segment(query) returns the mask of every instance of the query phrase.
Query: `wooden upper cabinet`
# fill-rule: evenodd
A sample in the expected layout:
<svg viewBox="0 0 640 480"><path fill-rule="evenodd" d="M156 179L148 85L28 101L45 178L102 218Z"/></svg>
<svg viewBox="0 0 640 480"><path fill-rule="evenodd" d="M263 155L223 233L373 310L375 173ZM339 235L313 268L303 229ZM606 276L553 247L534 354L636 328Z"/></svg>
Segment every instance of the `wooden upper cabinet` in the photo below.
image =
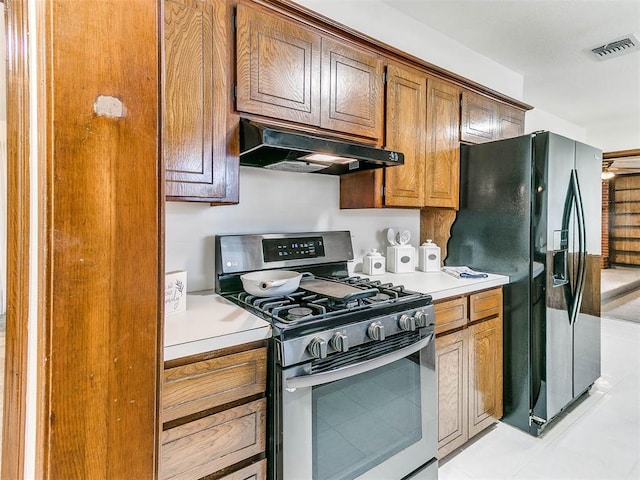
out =
<svg viewBox="0 0 640 480"><path fill-rule="evenodd" d="M460 140L464 142L475 143L482 143L494 140L497 138L498 103L493 100L478 94L468 91L463 91L462 96L461 111Z"/></svg>
<svg viewBox="0 0 640 480"><path fill-rule="evenodd" d="M460 140L469 143L480 143L519 136L524 134L524 126L525 112L517 108L504 104L470 91L462 91Z"/></svg>
<svg viewBox="0 0 640 480"><path fill-rule="evenodd" d="M239 4L237 8L237 110L315 126L320 126L320 58L321 36L316 32L257 7Z"/></svg>
<svg viewBox="0 0 640 480"><path fill-rule="evenodd" d="M382 145L384 124L383 62L381 57L358 47L354 44L329 37L292 19L287 19L258 6L240 3L237 8L237 21L236 45L237 57L237 91L236 106L239 111L374 139Z"/></svg>
<svg viewBox="0 0 640 480"><path fill-rule="evenodd" d="M165 163L166 195L177 199L237 203L237 173L237 162L227 157L226 116L228 109L228 69L226 4L212 0L164 0L164 105L163 158Z"/></svg>
<svg viewBox="0 0 640 480"><path fill-rule="evenodd" d="M387 68L386 103L386 147L404 153L404 165L385 168L385 204L389 206L410 206L421 207L423 203L426 132L426 116L427 112L426 93L426 77L422 72L390 64Z"/></svg>
<svg viewBox="0 0 640 480"><path fill-rule="evenodd" d="M442 207L458 209L459 203L459 196L460 154L458 136L460 121L459 105L460 99L460 90L456 86L437 80L429 79L427 86L427 122L426 133L427 139L425 173L424 205L431 207Z"/></svg>
<svg viewBox="0 0 640 480"><path fill-rule="evenodd" d="M384 103L383 80L383 61L380 56L359 48L352 44L326 37L322 38L321 127L332 130L375 139L381 144L383 139Z"/></svg>
<svg viewBox="0 0 640 480"><path fill-rule="evenodd" d="M503 139L516 137L524 134L524 128L525 112L516 108L507 105L501 104L498 110L498 138Z"/></svg>

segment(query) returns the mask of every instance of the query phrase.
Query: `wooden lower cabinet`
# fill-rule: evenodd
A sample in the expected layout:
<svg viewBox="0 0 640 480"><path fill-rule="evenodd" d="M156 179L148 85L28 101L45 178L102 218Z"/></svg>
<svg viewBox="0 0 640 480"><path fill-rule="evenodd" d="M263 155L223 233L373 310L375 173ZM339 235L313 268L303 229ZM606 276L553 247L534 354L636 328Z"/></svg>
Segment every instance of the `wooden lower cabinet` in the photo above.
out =
<svg viewBox="0 0 640 480"><path fill-rule="evenodd" d="M469 378L468 421L470 438L494 423L502 417L502 402L503 398L502 391L503 376L502 339L502 316L471 325L468 329L468 348L470 371Z"/></svg>
<svg viewBox="0 0 640 480"><path fill-rule="evenodd" d="M468 399L468 349L467 330L462 330L436 338L436 365L438 396L438 457L441 458L465 443L468 439L467 405Z"/></svg>
<svg viewBox="0 0 640 480"><path fill-rule="evenodd" d="M267 476L266 470L267 466L266 458L262 460L242 469L228 475L223 476L218 480L266 480Z"/></svg>
<svg viewBox="0 0 640 480"><path fill-rule="evenodd" d="M165 480L194 480L213 475L218 478L230 480L266 479L265 451L266 447L266 348L263 342L249 344L165 362L162 398L163 428L161 435L159 478Z"/></svg>
<svg viewBox="0 0 640 480"><path fill-rule="evenodd" d="M502 384L503 380L502 337L502 289L498 288L437 303L435 307L437 337L436 342L436 365L438 396L438 458L442 458L457 449L474 436L497 421L502 417ZM474 318L484 311L488 316L469 322L469 318Z"/></svg>

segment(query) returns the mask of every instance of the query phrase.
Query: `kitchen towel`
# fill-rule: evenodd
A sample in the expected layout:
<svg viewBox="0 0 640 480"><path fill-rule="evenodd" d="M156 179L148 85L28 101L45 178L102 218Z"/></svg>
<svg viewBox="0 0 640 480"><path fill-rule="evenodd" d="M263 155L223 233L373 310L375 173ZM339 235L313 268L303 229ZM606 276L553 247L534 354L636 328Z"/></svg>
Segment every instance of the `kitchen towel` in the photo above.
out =
<svg viewBox="0 0 640 480"><path fill-rule="evenodd" d="M488 274L480 272L475 271L466 266L453 267L449 266L446 266L442 268L444 272L457 278L484 278L488 277Z"/></svg>

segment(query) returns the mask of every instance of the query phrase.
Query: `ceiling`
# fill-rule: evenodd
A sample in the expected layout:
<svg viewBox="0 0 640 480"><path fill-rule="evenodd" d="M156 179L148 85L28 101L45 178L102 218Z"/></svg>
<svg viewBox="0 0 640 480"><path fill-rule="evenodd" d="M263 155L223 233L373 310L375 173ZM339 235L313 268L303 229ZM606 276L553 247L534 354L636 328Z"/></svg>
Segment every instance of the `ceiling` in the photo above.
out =
<svg viewBox="0 0 640 480"><path fill-rule="evenodd" d="M640 38L640 0L382 0L387 4L407 14L431 28L522 75L524 79L524 101L536 107L586 129L587 140L598 137L598 133L612 131L625 146L617 149L640 148L636 143L640 137L640 50L605 60L597 60L590 54L591 49L630 34Z"/></svg>

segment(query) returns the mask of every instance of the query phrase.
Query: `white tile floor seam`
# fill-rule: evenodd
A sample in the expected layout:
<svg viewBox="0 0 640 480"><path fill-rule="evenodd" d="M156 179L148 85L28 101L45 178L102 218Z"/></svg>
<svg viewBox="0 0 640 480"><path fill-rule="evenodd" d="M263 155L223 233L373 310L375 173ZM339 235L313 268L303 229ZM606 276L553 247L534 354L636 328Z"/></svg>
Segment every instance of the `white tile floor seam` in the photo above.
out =
<svg viewBox="0 0 640 480"><path fill-rule="evenodd" d="M602 318L602 375L584 399L563 414L562 418L537 439L506 424L499 423L463 449L443 461L439 470L439 480L460 479L464 480L497 479L596 479L625 480L640 479L640 324L621 320Z"/></svg>

